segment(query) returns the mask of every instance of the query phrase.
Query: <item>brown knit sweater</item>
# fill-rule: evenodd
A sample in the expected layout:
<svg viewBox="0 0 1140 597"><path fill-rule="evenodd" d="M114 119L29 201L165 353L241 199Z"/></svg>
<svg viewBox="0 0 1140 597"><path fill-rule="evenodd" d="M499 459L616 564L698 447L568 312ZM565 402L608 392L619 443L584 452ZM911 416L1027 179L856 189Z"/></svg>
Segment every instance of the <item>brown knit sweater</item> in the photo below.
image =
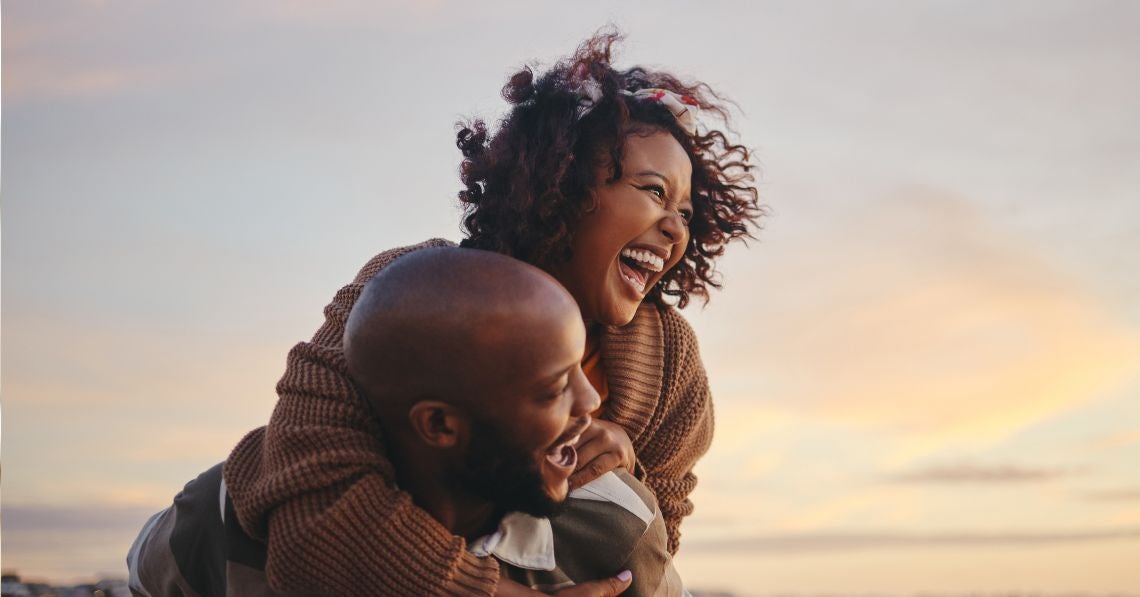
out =
<svg viewBox="0 0 1140 597"><path fill-rule="evenodd" d="M251 431L235 448L225 463L224 478L242 526L253 537L268 538L266 570L271 585L278 591L327 594L458 595L492 595L499 576L495 560L473 556L465 550L465 540L455 536L393 486L394 471L384 452L378 425L348 379L341 338L349 312L369 279L399 256L426 247L454 245L446 240L434 239L421 244L387 251L368 261L352 283L342 288L325 309L326 320L310 341L297 344L289 353L286 372L276 387L280 397L268 426ZM629 325L604 329L601 346L610 395L601 418L616 422L628 432L638 458L637 473L655 493L668 527L670 552L678 549L680 520L693 511L688 496L697 482L691 467L707 451L713 432L713 411L706 378L693 331L675 309L643 304Z"/></svg>

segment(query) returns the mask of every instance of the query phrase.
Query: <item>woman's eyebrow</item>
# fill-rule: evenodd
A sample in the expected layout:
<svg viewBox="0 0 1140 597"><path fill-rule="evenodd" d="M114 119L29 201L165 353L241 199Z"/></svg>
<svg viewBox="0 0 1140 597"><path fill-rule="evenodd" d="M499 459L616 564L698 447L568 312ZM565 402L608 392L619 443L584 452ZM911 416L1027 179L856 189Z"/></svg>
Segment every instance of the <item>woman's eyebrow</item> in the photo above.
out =
<svg viewBox="0 0 1140 597"><path fill-rule="evenodd" d="M662 174L654 170L646 170L635 173L640 176L654 176L660 178L664 181L668 183L669 179Z"/></svg>
<svg viewBox="0 0 1140 597"><path fill-rule="evenodd" d="M668 178L661 173L654 170L644 170L639 172L635 173L635 176L651 176L659 178L666 183L667 191L675 186Z"/></svg>
<svg viewBox="0 0 1140 597"><path fill-rule="evenodd" d="M659 178L666 184L667 190L675 186L671 180L660 172L653 170L644 170L634 174L637 176L650 176L654 177Z"/></svg>

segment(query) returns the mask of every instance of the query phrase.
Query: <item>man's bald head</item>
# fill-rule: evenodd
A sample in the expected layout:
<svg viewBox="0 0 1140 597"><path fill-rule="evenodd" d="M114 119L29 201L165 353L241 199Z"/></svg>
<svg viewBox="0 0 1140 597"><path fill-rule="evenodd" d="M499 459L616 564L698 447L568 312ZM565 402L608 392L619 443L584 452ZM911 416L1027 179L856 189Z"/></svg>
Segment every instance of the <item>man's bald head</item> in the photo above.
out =
<svg viewBox="0 0 1140 597"><path fill-rule="evenodd" d="M582 324L576 303L566 290L545 272L510 257L474 249L438 248L417 251L396 260L368 282L349 316L343 343L350 375L375 408L386 428L397 425L413 403L423 399L443 400L463 409L495 406L470 402L495 394L481 391L529 366L527 341L537 341L530 334L531 330Z"/></svg>

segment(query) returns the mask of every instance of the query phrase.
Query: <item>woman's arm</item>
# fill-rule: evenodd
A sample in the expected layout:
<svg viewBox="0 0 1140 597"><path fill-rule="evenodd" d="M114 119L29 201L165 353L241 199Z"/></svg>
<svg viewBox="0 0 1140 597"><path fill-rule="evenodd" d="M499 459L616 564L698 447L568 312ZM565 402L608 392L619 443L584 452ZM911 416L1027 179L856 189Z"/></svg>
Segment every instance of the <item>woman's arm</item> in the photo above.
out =
<svg viewBox="0 0 1140 597"><path fill-rule="evenodd" d="M712 400L704 367L700 357L696 336L689 325L674 308L661 309L661 318L665 348L665 364L661 404L641 437L646 441L635 443L638 459L638 473L644 472L644 481L655 493L666 524L670 553L675 554L680 544L680 524L682 519L692 513L693 505L688 497L696 485L697 479L692 470L697 460L706 453L711 443L714 426Z"/></svg>
<svg viewBox="0 0 1140 597"><path fill-rule="evenodd" d="M285 374L278 385L279 400L268 427L252 432L237 446L225 465L225 481L244 529L268 542L266 573L272 587L278 591L330 594L434 594L493 595L498 578L498 564L491 558L477 558L466 551L464 540L450 533L430 515L413 504L407 494L392 488L393 469L385 457L378 425L347 377L341 342L346 319L366 282L394 259L413 250L450 243L438 240L383 253L367 263L352 283L340 290L325 310L326 320L310 342L298 344L290 353Z"/></svg>

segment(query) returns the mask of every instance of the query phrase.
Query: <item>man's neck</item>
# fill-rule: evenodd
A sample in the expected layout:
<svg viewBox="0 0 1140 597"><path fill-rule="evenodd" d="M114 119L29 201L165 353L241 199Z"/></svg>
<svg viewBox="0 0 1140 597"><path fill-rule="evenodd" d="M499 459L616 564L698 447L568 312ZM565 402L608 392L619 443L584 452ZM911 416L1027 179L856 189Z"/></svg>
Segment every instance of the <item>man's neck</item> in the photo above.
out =
<svg viewBox="0 0 1140 597"><path fill-rule="evenodd" d="M430 514L453 534L472 540L494 532L502 518L502 513L496 509L493 503L481 498L459 494L455 491L452 483L448 483L449 475L442 468L422 463L416 467L402 466L406 463L397 463L397 478L400 489L410 494L415 504Z"/></svg>
<svg viewBox="0 0 1140 597"><path fill-rule="evenodd" d="M455 535L461 536L470 541L492 533L498 528L502 515L492 504L483 500L472 502L445 499L440 501L433 507L425 508Z"/></svg>

